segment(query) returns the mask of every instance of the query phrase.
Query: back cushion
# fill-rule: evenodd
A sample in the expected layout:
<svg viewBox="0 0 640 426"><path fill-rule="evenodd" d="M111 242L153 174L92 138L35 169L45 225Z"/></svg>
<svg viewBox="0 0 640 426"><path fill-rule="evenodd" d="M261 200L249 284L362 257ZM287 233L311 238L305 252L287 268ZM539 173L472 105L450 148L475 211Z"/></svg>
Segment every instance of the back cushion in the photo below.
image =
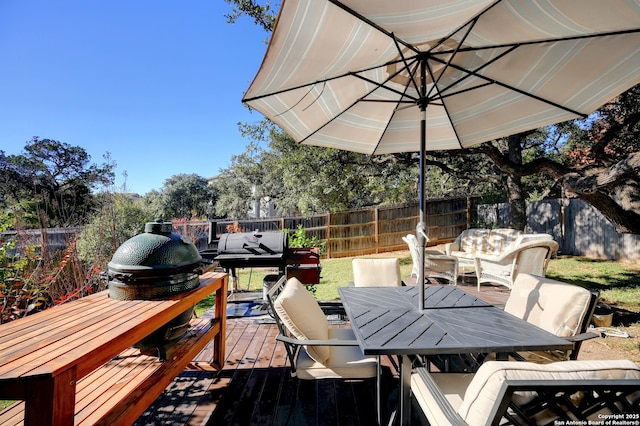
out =
<svg viewBox="0 0 640 426"><path fill-rule="evenodd" d="M290 278L281 293L279 294L274 303L274 310L282 322L292 335L298 339L305 340L328 340L328 321L326 317L314 297L301 283L297 278ZM330 348L325 346L306 346L306 350L311 358L318 362L323 363L330 357Z"/></svg>
<svg viewBox="0 0 640 426"><path fill-rule="evenodd" d="M640 368L630 361L625 360L605 361L569 361L544 364L538 364L523 362L486 361L479 369L466 390L463 401L457 412L467 421L470 426L490 424L497 411L496 402L502 399L505 390L502 386L505 380L544 380L552 383L556 380L620 379L640 379Z"/></svg>
<svg viewBox="0 0 640 426"><path fill-rule="evenodd" d="M490 235L487 240L488 244L485 248L486 253L498 256L507 250L508 248L513 247L521 233L521 231L514 229L505 228L503 229L495 229L491 230Z"/></svg>
<svg viewBox="0 0 640 426"><path fill-rule="evenodd" d="M464 252L473 254L477 251L483 252L487 245L487 240L491 231L488 229L471 228L464 231L461 235L460 246L460 250Z"/></svg>
<svg viewBox="0 0 640 426"><path fill-rule="evenodd" d="M581 287L546 278L528 274L518 274L506 304L504 310L512 314L559 336L573 336L579 332L585 316L588 310L591 297L590 291Z"/></svg>
<svg viewBox="0 0 640 426"><path fill-rule="evenodd" d="M401 274L398 258L357 258L352 260L354 283L356 287L385 286L401 286Z"/></svg>

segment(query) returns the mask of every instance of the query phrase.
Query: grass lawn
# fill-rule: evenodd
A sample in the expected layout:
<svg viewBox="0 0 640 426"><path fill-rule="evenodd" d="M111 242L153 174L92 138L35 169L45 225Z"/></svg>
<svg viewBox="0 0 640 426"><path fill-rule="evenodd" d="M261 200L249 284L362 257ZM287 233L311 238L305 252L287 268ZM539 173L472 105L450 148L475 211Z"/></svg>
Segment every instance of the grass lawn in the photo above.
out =
<svg viewBox="0 0 640 426"><path fill-rule="evenodd" d="M615 308L625 310L631 313L640 314L640 265L628 263L603 260L594 260L581 257L567 256L561 256L551 260L547 273L548 277L587 288L600 290L603 301ZM352 258L339 258L321 260L322 271L320 284L316 285L315 295L318 300L330 301L339 299L337 288L347 286L353 279L351 264ZM239 282L238 289L243 290L262 291L264 275L273 273L272 269L238 269ZM399 257L402 277L408 276L412 268L412 261L408 251L380 254L378 257ZM203 307L211 304L211 300L203 302Z"/></svg>
<svg viewBox="0 0 640 426"><path fill-rule="evenodd" d="M616 262L605 260L594 260L581 257L561 256L551 260L546 276L562 281L601 291L601 297L602 301L616 308L635 313L640 313L640 265L622 262Z"/></svg>

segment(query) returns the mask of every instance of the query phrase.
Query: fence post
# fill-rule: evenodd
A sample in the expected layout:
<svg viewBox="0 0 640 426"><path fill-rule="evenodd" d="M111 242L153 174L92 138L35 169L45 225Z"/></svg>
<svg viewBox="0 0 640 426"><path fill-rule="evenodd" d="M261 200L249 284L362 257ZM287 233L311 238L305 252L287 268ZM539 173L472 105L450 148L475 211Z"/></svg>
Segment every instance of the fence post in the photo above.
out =
<svg viewBox="0 0 640 426"><path fill-rule="evenodd" d="M375 254L379 253L379 209L377 206L374 210L374 232L375 250Z"/></svg>
<svg viewBox="0 0 640 426"><path fill-rule="evenodd" d="M330 212L326 214L326 221L325 225L327 229L326 231L326 235L327 237L325 247L327 258L331 259L331 243L330 245L331 239L331 214Z"/></svg>

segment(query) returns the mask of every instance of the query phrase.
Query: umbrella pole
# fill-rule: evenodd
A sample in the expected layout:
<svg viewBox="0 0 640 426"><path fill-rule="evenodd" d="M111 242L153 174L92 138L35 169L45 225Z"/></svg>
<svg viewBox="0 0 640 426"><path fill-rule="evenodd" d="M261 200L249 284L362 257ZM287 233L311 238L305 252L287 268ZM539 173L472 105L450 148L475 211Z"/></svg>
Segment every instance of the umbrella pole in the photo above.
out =
<svg viewBox="0 0 640 426"><path fill-rule="evenodd" d="M420 103L420 112L421 116L420 121L420 144L419 199L419 221L416 234L417 234L419 253L419 261L420 265L418 273L419 299L417 304L420 311L424 311L425 275L425 257L426 235L426 224L425 187L425 162L426 140L426 103Z"/></svg>

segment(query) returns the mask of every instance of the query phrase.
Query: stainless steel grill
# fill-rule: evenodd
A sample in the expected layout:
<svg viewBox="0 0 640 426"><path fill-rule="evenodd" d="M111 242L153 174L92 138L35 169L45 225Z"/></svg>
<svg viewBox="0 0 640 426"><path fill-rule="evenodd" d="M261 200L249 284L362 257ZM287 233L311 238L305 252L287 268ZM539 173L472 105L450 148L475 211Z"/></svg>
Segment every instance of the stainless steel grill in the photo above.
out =
<svg viewBox="0 0 640 426"><path fill-rule="evenodd" d="M310 249L289 249L288 244L288 235L283 232L260 232L256 231L248 233L230 233L222 234L217 242L217 249L207 250L200 252L203 257L218 263L223 268L229 272L235 286L236 268L267 267L278 268L278 276L297 277L303 284L319 284L321 267L318 254Z"/></svg>

